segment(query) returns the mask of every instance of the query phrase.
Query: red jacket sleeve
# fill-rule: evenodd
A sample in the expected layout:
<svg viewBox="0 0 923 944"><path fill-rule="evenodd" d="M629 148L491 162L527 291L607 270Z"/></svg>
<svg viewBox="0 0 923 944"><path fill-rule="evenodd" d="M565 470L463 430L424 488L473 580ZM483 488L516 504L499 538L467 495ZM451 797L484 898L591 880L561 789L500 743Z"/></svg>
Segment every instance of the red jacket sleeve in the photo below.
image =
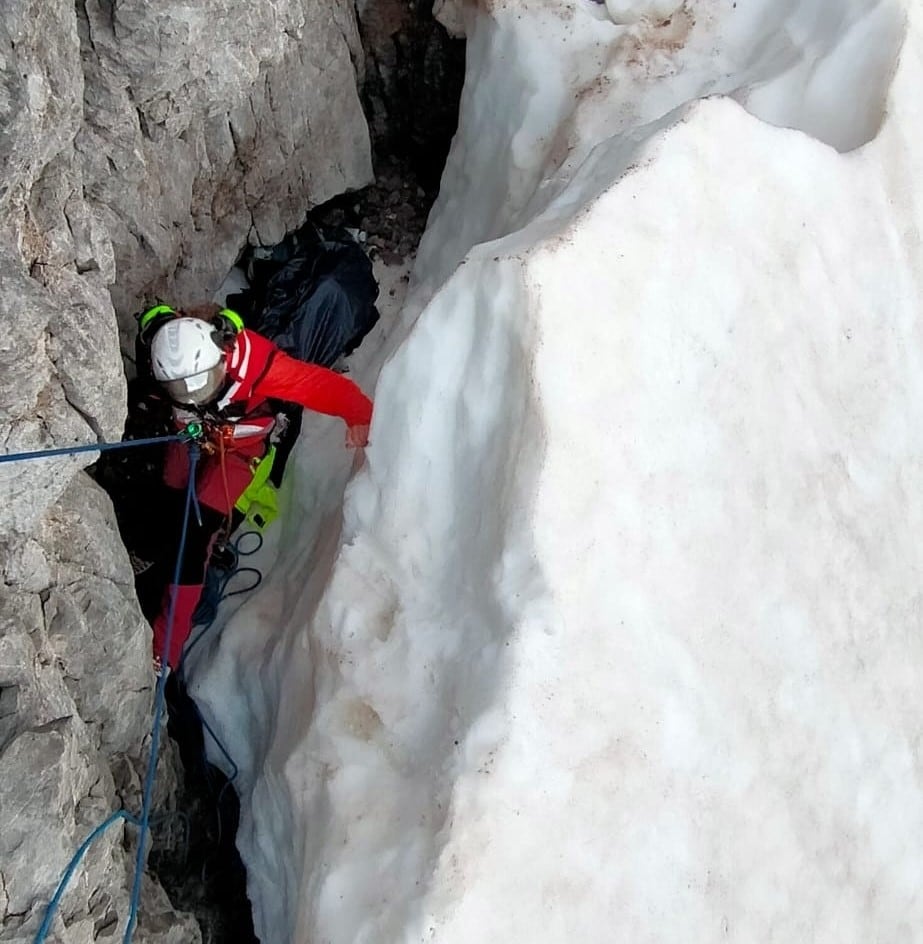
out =
<svg viewBox="0 0 923 944"><path fill-rule="evenodd" d="M262 397L279 399L295 403L317 412L340 417L350 426L371 424L372 402L355 383L339 373L317 365L305 363L277 350L274 354L265 375L255 385L254 394Z"/></svg>

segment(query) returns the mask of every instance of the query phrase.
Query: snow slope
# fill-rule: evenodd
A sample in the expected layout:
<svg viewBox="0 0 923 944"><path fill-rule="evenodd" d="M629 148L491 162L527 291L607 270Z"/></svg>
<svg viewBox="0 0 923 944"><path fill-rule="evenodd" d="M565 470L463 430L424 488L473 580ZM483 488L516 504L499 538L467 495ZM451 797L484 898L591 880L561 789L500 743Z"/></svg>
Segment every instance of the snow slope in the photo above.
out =
<svg viewBox="0 0 923 944"><path fill-rule="evenodd" d="M623 24L626 3L524 2L468 12L469 65L460 126L399 327L355 368L369 386L382 359L371 448L341 502L350 467L339 428L324 419L308 424L289 483L287 518L263 553L269 578L200 653L193 685L237 761L245 812L241 836L258 930L265 942L677 941L898 941L920 936L923 809L921 590L923 514L923 372L920 323L921 13L880 3L755 3L686 2L686 35L662 42L675 25Z"/></svg>

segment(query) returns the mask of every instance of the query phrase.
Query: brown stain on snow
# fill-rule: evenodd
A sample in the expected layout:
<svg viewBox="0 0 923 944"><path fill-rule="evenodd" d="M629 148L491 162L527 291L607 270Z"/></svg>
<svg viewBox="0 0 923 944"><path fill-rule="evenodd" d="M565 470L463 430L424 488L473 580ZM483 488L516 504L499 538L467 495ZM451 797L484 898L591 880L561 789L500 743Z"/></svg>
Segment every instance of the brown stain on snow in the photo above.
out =
<svg viewBox="0 0 923 944"><path fill-rule="evenodd" d="M361 699L352 699L343 706L342 712L343 726L347 732L358 739L368 742L372 741L382 729L383 725L380 717L373 707Z"/></svg>
<svg viewBox="0 0 923 944"><path fill-rule="evenodd" d="M685 47L696 24L696 18L688 4L684 4L678 11L666 20L660 23L643 22L629 30L623 40L624 60L628 66L644 71L648 77L656 77L667 74L672 70L666 64Z"/></svg>

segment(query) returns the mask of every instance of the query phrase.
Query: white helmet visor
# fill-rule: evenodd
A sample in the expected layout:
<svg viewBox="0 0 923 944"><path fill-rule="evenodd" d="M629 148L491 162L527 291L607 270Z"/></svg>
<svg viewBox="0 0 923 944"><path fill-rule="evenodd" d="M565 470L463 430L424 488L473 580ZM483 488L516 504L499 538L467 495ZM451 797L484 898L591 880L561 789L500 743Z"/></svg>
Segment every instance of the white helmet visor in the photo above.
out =
<svg viewBox="0 0 923 944"><path fill-rule="evenodd" d="M198 406L205 405L214 398L221 388L226 376L224 363L220 363L207 370L185 377L161 382L171 399L178 403Z"/></svg>

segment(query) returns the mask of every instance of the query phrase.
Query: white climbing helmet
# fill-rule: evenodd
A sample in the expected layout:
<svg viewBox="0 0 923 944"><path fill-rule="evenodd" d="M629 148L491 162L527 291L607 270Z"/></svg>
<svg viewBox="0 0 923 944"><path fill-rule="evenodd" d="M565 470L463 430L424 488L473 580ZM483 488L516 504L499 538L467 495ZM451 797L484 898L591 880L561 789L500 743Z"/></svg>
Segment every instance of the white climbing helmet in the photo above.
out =
<svg viewBox="0 0 923 944"><path fill-rule="evenodd" d="M202 405L210 401L220 389L226 376L225 351L218 341L216 329L209 323L193 317L180 317L169 321L157 331L151 343L151 359L153 375L164 387L173 400L181 404Z"/></svg>

